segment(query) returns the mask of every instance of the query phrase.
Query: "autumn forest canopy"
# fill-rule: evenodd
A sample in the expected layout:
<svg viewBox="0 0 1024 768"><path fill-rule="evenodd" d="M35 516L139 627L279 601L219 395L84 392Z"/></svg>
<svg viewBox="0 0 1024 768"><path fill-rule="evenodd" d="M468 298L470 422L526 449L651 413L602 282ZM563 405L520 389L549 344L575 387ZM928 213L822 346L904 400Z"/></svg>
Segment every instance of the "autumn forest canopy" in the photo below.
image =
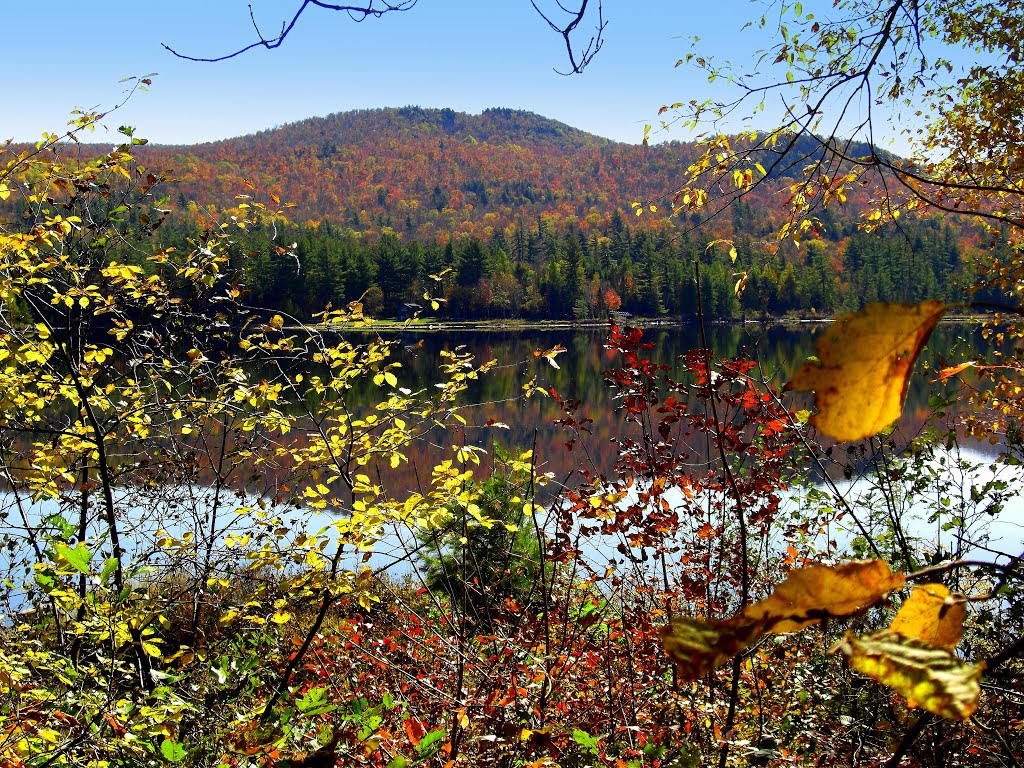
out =
<svg viewBox="0 0 1024 768"><path fill-rule="evenodd" d="M666 103L639 145L614 142L524 110L492 107L477 115L415 106L342 112L208 144L149 145L144 127L119 126L115 146L91 142L98 126L118 126L119 108L74 114L63 131L0 149L0 767L190 765L214 767L441 766L662 768L690 766L1019 766L1024 759L1022 323L1024 154L1020 145L1024 11L1008 0L841 0L832 5L752 3L749 22L769 43L754 55L715 59L694 42L676 65L716 86L712 99ZM284 48L313 17L380 20L431 10L410 0L346 6L309 0L270 35L250 8L255 41L230 52L184 57L216 77L221 62ZM608 18L600 0L530 6L566 51L565 77L585 77L602 50ZM774 366L751 327L814 318L814 352ZM529 319L545 333L504 332L520 344L471 346L465 326L506 329ZM581 327L600 328L599 375L569 339ZM130 99L150 98L148 77L129 80ZM899 136L902 155L877 146L886 130ZM717 350L725 327L750 343ZM787 108L771 118L764 101L779 94ZM696 339L681 353L665 333ZM660 131L688 139L648 143Z"/></svg>
<svg viewBox="0 0 1024 768"><path fill-rule="evenodd" d="M168 195L173 214L158 232L160 245L182 247L221 216L238 214L239 190L257 200L295 203L268 227L260 225L232 246L236 259L243 262L249 303L307 320L329 303L337 307L359 299L372 316L405 317L433 276L448 271L442 290L445 306L428 314L445 318L603 319L617 310L645 317L695 318L696 298L692 277L694 259L705 262L704 310L711 319L829 315L877 301L964 300L982 259L1002 243L966 219L938 214L868 234L859 229L856 204L824 214L806 248L781 247L774 237L786 214L778 204L806 162L821 152L813 137L798 142L764 186L732 204L726 213L705 224L701 215L663 209L638 220L630 202L665 198L682 168L699 154L696 144L628 145L610 142L526 112L493 108L478 116L409 107L316 118L247 137L192 147L140 147L135 153L149 166L174 168L173 181L156 193ZM727 249L710 245L729 239L739 255L735 262L720 257ZM863 206L877 189L867 186L852 194ZM742 293L734 290L741 271L746 277ZM774 153L760 152L762 166Z"/></svg>

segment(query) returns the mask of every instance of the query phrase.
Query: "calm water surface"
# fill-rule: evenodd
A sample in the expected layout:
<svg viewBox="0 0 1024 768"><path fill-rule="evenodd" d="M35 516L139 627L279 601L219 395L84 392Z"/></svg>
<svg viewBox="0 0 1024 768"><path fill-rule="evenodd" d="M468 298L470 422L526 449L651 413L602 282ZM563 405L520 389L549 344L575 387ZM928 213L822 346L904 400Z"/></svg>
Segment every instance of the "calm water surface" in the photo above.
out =
<svg viewBox="0 0 1024 768"><path fill-rule="evenodd" d="M585 443L599 471L610 471L614 463L614 439L623 433L622 421L602 373L621 364L617 354L605 348L607 333L605 329L536 331L442 332L406 335L402 379L415 385L435 381L441 351L462 346L480 360L497 359L500 368L473 384L463 400L483 404L464 411L469 426L462 433L449 435L450 440L462 440L485 447L496 440L507 446L532 447L536 435L538 453L547 470L561 477L578 461L577 455L567 455L563 445L568 436L565 429L553 423L563 415L553 398L535 396L525 403L517 402L523 384L537 375L539 385L556 390L563 399L580 401L578 416L593 419ZM781 387L814 351L815 336L828 326L821 324L806 324L798 326L715 326L708 329L708 343L715 359L742 355L758 361L765 378ZM940 324L928 345L941 353L924 353L921 367L947 365L950 360L975 359L984 345L977 324ZM686 379L680 357L701 345L696 326L647 329L644 338L655 345L646 353L652 361L668 365L667 374L680 382ZM911 380L901 428L908 437L918 433L930 415L928 396L937 387L929 381L935 376L918 374ZM566 348L556 359L558 370L533 354L558 346ZM509 426L508 430L481 427L491 419ZM809 399L791 398L792 408L809 407Z"/></svg>
<svg viewBox="0 0 1024 768"><path fill-rule="evenodd" d="M429 475L433 464L451 456L453 445L471 444L489 449L496 443L521 450L537 445L539 471L552 473L558 482L572 482L572 470L582 463L599 472L611 473L618 448L613 440L626 430L602 373L620 364L616 354L605 348L607 331L595 330L465 331L406 333L402 337L400 384L415 390L436 382L442 351L463 348L481 361L495 359L499 367L472 385L464 398L466 427L437 431L410 453L410 461L396 470L383 466L380 473L390 491L399 495ZM991 464L999 448L965 442L959 456L947 456L948 465L934 469L934 492L927 488L918 499L905 502L905 524L911 532L949 548L958 530L943 526L964 510L952 508L934 520L934 512L956 488L969 497L971 486L981 486L996 473L1009 481L1006 501L999 515L989 515L976 504L966 511L990 531L979 543L1018 553L1024 538L1024 506L1015 494L1020 472ZM811 323L797 327L723 326L709 328L708 341L715 358L743 355L758 361L765 378L781 387L814 350L814 337L827 326ZM209 500L194 488L183 498L162 490L148 507L138 509L140 519L161 519L163 527L178 536L194 527L205 528ZM922 358L922 368L978 357L984 347L978 325L940 324ZM700 345L696 327L689 326L649 329L645 336L654 346L646 353L652 361L668 365L667 375L685 382L681 356ZM523 384L535 377L539 386L556 390L563 399L580 401L577 417L593 420L570 452L564 443L573 435L555 421L565 415L552 397L535 396L524 402L521 397ZM928 423L932 376L917 374L911 382L900 430L905 439L918 434ZM409 534L395 533L383 542L370 564L401 573L409 568L408 548L416 544ZM870 482L839 479L840 489L868 519L888 514ZM330 523L330 515L309 516L302 510L288 509L285 516L294 529L315 532ZM140 524L131 534L136 557L156 551L154 526ZM848 522L823 533L823 540L834 539L843 547L855 536ZM7 525L17 529L21 514L8 493L0 501L8 514ZM24 510L33 522L58 511L54 502ZM222 534L247 520L222 512L218 533ZM786 502L794 507L811 503L806 488L790 495ZM535 354L557 347L566 349L555 358L557 368ZM705 446L701 444L686 447L692 458L699 461ZM252 503L253 498L226 499L228 508ZM133 519L134 502L124 495L126 518ZM368 387L364 408L380 390ZM792 408L807 407L808 401L793 399ZM966 470L953 463L959 458L974 468ZM154 514L155 503L167 503L167 509ZM502 423L506 427L486 426L488 422ZM601 543L594 542L596 557Z"/></svg>

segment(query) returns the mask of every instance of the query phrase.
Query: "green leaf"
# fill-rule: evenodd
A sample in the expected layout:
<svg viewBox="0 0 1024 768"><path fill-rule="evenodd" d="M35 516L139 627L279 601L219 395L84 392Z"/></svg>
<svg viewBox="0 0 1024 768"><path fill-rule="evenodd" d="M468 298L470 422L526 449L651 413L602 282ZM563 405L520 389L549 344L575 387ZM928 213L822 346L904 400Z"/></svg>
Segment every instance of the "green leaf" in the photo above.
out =
<svg viewBox="0 0 1024 768"><path fill-rule="evenodd" d="M327 696L327 691L325 687L319 686L308 690L301 698L296 701L296 706L300 712L305 712L315 707L320 706L326 702Z"/></svg>
<svg viewBox="0 0 1024 768"><path fill-rule="evenodd" d="M591 736L588 732L578 729L574 729L572 733L574 741L586 750L596 754L598 751L600 736Z"/></svg>
<svg viewBox="0 0 1024 768"><path fill-rule="evenodd" d="M73 549L62 542L57 542L55 547L56 553L56 559L59 565L66 568L69 567L81 573L86 574L90 573L89 566L91 554L83 543L78 543Z"/></svg>
<svg viewBox="0 0 1024 768"><path fill-rule="evenodd" d="M421 738L416 747L419 753L424 754L430 749L430 747L445 736L445 730L442 728L430 732Z"/></svg>
<svg viewBox="0 0 1024 768"><path fill-rule="evenodd" d="M186 752L183 746L177 742L166 737L161 743L160 748L161 753L166 760L170 762L179 762L185 759Z"/></svg>
<svg viewBox="0 0 1024 768"><path fill-rule="evenodd" d="M933 714L952 720L966 720L976 711L980 694L980 679L984 664L973 665L960 660L950 650L931 646L919 640L885 630L881 630L859 638L848 634L832 651L842 653L850 667L891 688L904 697L910 707L924 709Z"/></svg>
<svg viewBox="0 0 1024 768"><path fill-rule="evenodd" d="M338 708L337 704L328 703L328 691L323 686L309 689L303 697L296 701L296 707L300 712L309 717L334 711Z"/></svg>
<svg viewBox="0 0 1024 768"><path fill-rule="evenodd" d="M118 558L110 558L105 560L100 575L100 580L101 584L106 584L117 568L118 564Z"/></svg>

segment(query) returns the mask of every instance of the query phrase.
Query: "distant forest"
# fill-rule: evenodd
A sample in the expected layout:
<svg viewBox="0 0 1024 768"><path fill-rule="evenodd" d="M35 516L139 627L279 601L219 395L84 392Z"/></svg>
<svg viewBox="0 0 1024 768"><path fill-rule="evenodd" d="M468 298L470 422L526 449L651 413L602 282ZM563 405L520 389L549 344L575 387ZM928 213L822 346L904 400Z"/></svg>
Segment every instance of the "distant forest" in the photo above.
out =
<svg viewBox="0 0 1024 768"><path fill-rule="evenodd" d="M771 174L728 208L676 213L664 201L698 151L693 143L671 142L650 146L615 143L528 112L494 108L473 116L446 109L402 108L350 112L306 120L249 136L193 146L134 146L139 163L156 170L172 168L174 180L155 189L167 214L156 234L160 246L182 248L201 243L245 204L273 201L274 216L231 246L239 285L250 304L307 320L329 304L337 308L359 299L370 316L405 317L422 305L426 315L449 319L601 319L613 312L685 319L697 315L695 264L699 264L705 316L718 319L831 314L876 301L965 300L957 286L975 284L976 264L999 255L981 231L952 216L910 221L871 234L861 230L854 212L866 208L873 191L866 187L850 188L848 204L820 211L816 237L799 247L776 241L789 186L821 151L820 144L803 138L787 156L759 155ZM721 246L708 246L724 239L736 244L735 263ZM444 300L436 310L424 303L424 293ZM632 215L635 201L645 202L643 217ZM101 149L81 144L83 159ZM25 212L7 208L15 220Z"/></svg>
<svg viewBox="0 0 1024 768"><path fill-rule="evenodd" d="M961 253L957 230L940 220L907 221L897 229L871 233L854 231L843 239L841 254L835 242L813 240L786 256L776 246L742 236L736 240L737 262L695 237L628 226L616 211L605 230L585 233L571 224L558 229L542 219L495 232L485 241L472 236L425 243L385 230L372 238L326 221L316 226L259 227L231 247L248 303L306 320L329 304L338 307L359 299L370 316L404 317L421 308L426 315L449 319L601 319L616 311L647 317L693 318L697 313L696 261L700 264L701 293L707 318L717 319L821 315L857 308L877 300L913 302L936 297L952 303L964 299L959 286L973 283L973 270ZM184 247L201 235L192 221L161 229L162 245ZM424 294L445 300L436 311L425 304Z"/></svg>

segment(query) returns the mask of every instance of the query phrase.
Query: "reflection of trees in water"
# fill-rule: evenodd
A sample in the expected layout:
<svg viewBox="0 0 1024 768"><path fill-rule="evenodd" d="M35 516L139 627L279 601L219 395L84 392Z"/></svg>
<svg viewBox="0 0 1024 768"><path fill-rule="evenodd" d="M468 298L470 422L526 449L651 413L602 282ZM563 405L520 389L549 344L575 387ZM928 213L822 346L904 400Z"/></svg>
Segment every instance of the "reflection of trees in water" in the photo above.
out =
<svg viewBox="0 0 1024 768"><path fill-rule="evenodd" d="M470 384L463 401L468 404L462 412L468 424L456 429L434 429L427 432L409 455L409 461L394 469L388 463L379 469L389 489L396 494L416 487L437 462L449 457L452 445L537 447L540 468L561 480L586 459L601 472L611 471L618 451L612 439L621 436L623 426L614 413L615 403L601 373L617 364L615 353L605 348L606 329L560 330L405 332L399 357L403 367L397 371L401 387L429 389L437 380L441 351L463 346L480 360L497 359L498 368ZM764 376L781 388L807 356L814 354L814 337L826 325L768 326L734 324L709 326L708 335L715 357L727 357L744 354L759 361ZM924 351L921 365L926 369L973 357L983 343L978 325L946 323L935 329L930 347L942 351L943 359ZM680 374L680 357L700 344L695 326L675 326L649 329L644 336L655 345L649 351L650 359L670 366L669 375ZM911 379L900 431L907 441L920 433L932 414L928 396L938 388L932 376L918 374ZM556 390L564 399L580 401L578 416L591 419L582 441L569 450L564 446L572 435L555 421L565 416L553 398L538 395L521 402L522 386L536 374L538 385ZM381 393L369 380L361 382L348 394L353 412L369 412ZM272 488L289 475L291 467L263 466L266 488ZM181 467L200 485L211 485L215 478L209 466ZM696 461L707 460L707 443L702 438L684 446ZM557 369L533 354L560 345L566 350L555 358ZM228 440L240 439L253 449L260 436L234 432ZM810 408L809 399L788 395L791 408ZM973 447L986 456L994 456L999 447L979 444ZM866 459L850 454L841 463L862 467ZM247 488L240 472L236 491L257 491L262 489ZM952 410L947 415L951 428L959 426ZM955 398L955 383L941 390ZM484 426L490 422L506 426Z"/></svg>
<svg viewBox="0 0 1024 768"><path fill-rule="evenodd" d="M564 415L553 398L536 395L527 402L516 402L524 385L536 372L539 384L555 389L564 399L580 401L578 416L593 419L583 439L590 458L598 471L611 471L617 451L612 439L621 436L622 424L614 413L614 402L601 373L617 364L615 353L605 348L605 329L569 330L488 332L459 331L413 334L401 357L403 368L399 375L403 385L413 387L430 386L436 374L440 351L463 345L480 360L496 358L500 367L471 385L464 401L471 404L463 413L468 425L457 431L437 430L410 458L410 464L383 471L394 490L416 487L415 468L423 473L460 441L485 448L492 445L532 447L535 437L541 467L561 480L584 459L579 442L569 451L564 444L572 435L554 422ZM779 389L814 350L814 338L826 325L768 326L734 324L708 327L709 342L716 357L748 356L759 361L761 373ZM700 344L695 326L650 328L644 336L655 345L648 352L653 361L670 365L669 375L681 375L680 357ZM932 412L928 402L929 394L942 388L932 382L933 376L917 374L911 380L900 430L907 440L921 433ZM945 355L940 364L948 364L954 354L967 360L982 344L978 325L945 323L934 331L931 346ZM559 344L567 350L556 357L557 369L534 357L534 351L551 349ZM697 461L707 458L704 438L685 446ZM786 394L792 409L810 408L809 398ZM927 351L922 356L923 370L938 366L941 361ZM354 402L374 395L370 390L353 394ZM507 425L508 429L482 426L491 421ZM942 389L951 397L955 394L954 383Z"/></svg>

